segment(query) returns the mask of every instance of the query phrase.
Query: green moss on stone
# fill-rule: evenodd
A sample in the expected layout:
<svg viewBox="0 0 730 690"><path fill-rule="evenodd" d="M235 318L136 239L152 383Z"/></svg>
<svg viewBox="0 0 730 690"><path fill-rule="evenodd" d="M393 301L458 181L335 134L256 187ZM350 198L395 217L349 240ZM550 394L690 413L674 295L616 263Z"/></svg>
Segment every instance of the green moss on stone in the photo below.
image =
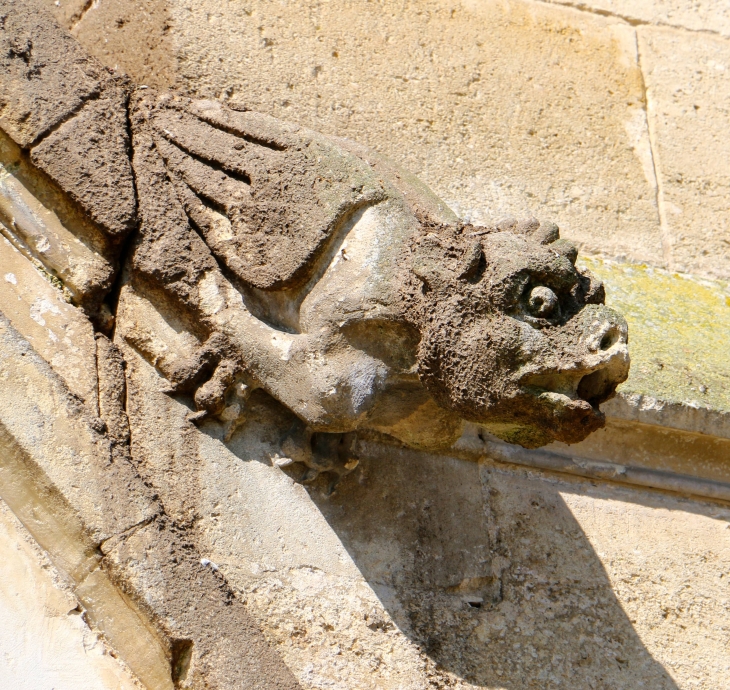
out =
<svg viewBox="0 0 730 690"><path fill-rule="evenodd" d="M618 389L625 393L637 393L663 400L730 412L730 284L718 281L704 280L694 276L674 273L651 267L583 257L579 262L604 281L608 304L624 314L629 324L629 343L631 358L630 378Z"/></svg>

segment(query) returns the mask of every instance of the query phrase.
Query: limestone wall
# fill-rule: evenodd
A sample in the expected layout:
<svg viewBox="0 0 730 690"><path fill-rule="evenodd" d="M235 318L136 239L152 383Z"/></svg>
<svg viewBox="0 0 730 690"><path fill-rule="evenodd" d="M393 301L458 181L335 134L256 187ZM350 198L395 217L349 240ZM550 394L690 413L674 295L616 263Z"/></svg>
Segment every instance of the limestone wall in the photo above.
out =
<svg viewBox="0 0 730 690"><path fill-rule="evenodd" d="M207 651L218 687L267 687L252 657L283 661L290 687L353 689L730 689L730 363L723 349L730 327L730 182L727 128L730 93L730 10L721 2L591 0L584 3L480 0L393 2L267 2L256 0L47 0L47 4L88 50L138 81L257 110L369 145L415 171L463 217L485 223L507 214L552 217L580 246L636 332L633 376L608 408L609 425L581 445L520 454L484 440L473 427L450 452L438 457L372 438L362 443L360 463L330 497L324 479L304 487L297 467L280 468L280 430L292 421L290 413L266 396L253 398L244 423L230 435L217 420L190 425L190 398L171 395L163 377L118 335L113 337L125 359L126 411L131 427L131 459L110 460L98 399L105 341L94 341L90 324L19 254L1 245L1 379L10 396L0 407L0 498L0 583L0 686L72 688L192 687L178 643ZM195 641L175 638L177 628L195 630ZM73 404L69 391L87 400L83 414ZM240 683L229 671L246 664Z"/></svg>
<svg viewBox="0 0 730 690"><path fill-rule="evenodd" d="M589 253L715 277L730 278L730 230L727 213L730 144L725 132L730 102L730 12L724 2L618 2L552 3L517 0L418 0L414 2L294 2L153 0L130 2L103 1L94 4L74 26L74 34L98 56L150 85L170 84L199 96L219 98L312 127L327 134L350 137L394 158L419 176L464 217L482 222L507 214L542 214L558 219L562 229Z"/></svg>

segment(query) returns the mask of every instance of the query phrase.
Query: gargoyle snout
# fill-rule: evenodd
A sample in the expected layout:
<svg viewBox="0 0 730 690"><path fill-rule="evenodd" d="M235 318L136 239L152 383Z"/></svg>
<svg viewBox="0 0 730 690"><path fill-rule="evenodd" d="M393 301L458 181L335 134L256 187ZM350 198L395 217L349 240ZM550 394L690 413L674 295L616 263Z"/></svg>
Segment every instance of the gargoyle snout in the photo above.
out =
<svg viewBox="0 0 730 690"><path fill-rule="evenodd" d="M628 329L626 321L620 314L605 306L600 306L595 311L584 343L587 350L584 364L589 370L579 381L576 391L578 397L588 402L594 407L613 396L618 385L628 378L630 360L628 350Z"/></svg>
<svg viewBox="0 0 730 690"><path fill-rule="evenodd" d="M601 307L596 316L586 343L589 352L596 353L606 353L625 348L628 343L628 328L625 319L611 308Z"/></svg>

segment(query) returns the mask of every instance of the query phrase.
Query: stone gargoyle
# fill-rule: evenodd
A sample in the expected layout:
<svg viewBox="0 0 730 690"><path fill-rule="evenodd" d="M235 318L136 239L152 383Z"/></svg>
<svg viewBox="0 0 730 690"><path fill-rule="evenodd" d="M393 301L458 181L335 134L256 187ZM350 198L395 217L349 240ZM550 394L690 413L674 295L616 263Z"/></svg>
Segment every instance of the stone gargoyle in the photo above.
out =
<svg viewBox="0 0 730 690"><path fill-rule="evenodd" d="M13 173L33 182L34 169L46 176L84 212L77 237L96 273L49 235L40 251L36 221L18 222L21 196L13 197L13 222L5 229L96 322L136 349L169 383L169 392L192 394L197 410L189 417L196 424L213 415L225 423L230 436L246 415L246 400L255 389L262 389L294 413L300 422L282 439L285 455L309 466L308 478L324 470L342 473L353 466L352 435L363 428L386 434L419 449L445 449L459 437L467 420L505 441L535 448L554 440L576 443L605 424L599 407L628 375L627 325L621 315L605 306L602 283L576 265L577 249L549 222L506 220L490 228L463 223L419 181L382 156L346 140L334 139L257 113L138 87L104 70L69 42L64 49L71 81L57 56L33 74L33 60L43 60L41 39L15 39L10 25L5 69L14 75L0 124L8 135L3 155L18 158ZM43 88L45 100L30 119L20 111Z"/></svg>

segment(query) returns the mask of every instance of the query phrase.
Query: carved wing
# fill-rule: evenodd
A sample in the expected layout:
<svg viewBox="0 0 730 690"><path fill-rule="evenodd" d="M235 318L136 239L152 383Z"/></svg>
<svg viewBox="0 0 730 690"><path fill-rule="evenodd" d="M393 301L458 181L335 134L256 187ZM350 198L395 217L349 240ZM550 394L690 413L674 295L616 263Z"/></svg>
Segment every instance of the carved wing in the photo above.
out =
<svg viewBox="0 0 730 690"><path fill-rule="evenodd" d="M227 271L244 283L266 290L291 288L306 280L316 259L340 224L359 207L376 202L385 196L383 185L368 165L323 136L257 113L233 111L213 101L192 101L168 94L159 95L147 90L135 103L134 126L146 128L185 212L214 255Z"/></svg>

